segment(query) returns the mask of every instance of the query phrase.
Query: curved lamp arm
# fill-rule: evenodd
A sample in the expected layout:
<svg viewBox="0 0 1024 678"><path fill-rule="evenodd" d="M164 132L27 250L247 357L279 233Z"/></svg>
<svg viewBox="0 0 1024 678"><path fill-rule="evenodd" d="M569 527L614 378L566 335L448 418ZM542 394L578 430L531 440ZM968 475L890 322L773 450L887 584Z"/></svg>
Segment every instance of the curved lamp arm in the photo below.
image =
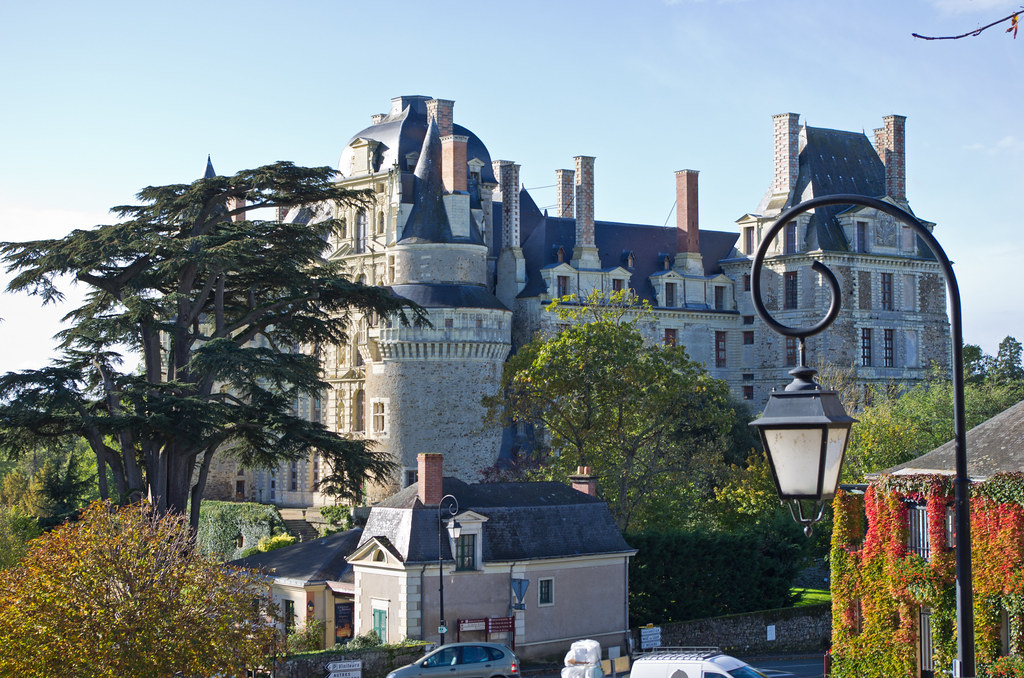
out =
<svg viewBox="0 0 1024 678"><path fill-rule="evenodd" d="M969 485L966 457L966 426L964 408L964 394L962 316L959 288L949 259L930 231L911 213L893 204L879 199L849 194L838 194L809 199L782 212L760 241L751 266L751 294L756 313L769 328L781 335L800 338L800 366L806 369L804 345L806 338L822 332L832 324L838 315L841 303L840 287L834 274L821 261L814 261L812 268L823 276L830 289L831 299L829 308L824 318L809 328L792 328L777 322L765 307L762 298L761 272L767 252L775 237L787 223L800 214L821 207L836 205L857 205L874 209L892 216L911 228L933 253L944 275L949 303L953 393L954 397L955 463L956 555L958 652L961 664L960 676L975 676L972 578L970 552Z"/></svg>

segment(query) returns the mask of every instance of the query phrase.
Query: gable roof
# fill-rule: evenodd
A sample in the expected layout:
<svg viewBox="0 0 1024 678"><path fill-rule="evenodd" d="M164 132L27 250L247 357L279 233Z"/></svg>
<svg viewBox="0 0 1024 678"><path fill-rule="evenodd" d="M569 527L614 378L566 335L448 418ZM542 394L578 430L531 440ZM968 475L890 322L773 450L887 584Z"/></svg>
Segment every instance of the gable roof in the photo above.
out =
<svg viewBox="0 0 1024 678"><path fill-rule="evenodd" d="M968 475L975 480L984 480L998 473L1024 471L1024 400L970 430L966 436L967 463ZM954 440L943 445L911 461L886 469L882 474L951 474L955 472L955 457Z"/></svg>
<svg viewBox="0 0 1024 678"><path fill-rule="evenodd" d="M353 581L351 568L346 558L355 550L362 534L362 529L352 529L310 541L297 543L289 546L231 561L231 565L257 570L264 570L273 577L291 579L305 584L331 581Z"/></svg>
<svg viewBox="0 0 1024 678"><path fill-rule="evenodd" d="M460 514L469 510L488 518L482 525L483 560L488 562L522 560L617 553L629 554L633 551L622 537L605 502L556 482L534 482L470 484L446 476L443 480L443 492L457 497ZM387 539L406 563L432 562L438 559L438 507L423 505L418 498L418 484L413 484L372 508L359 546L375 538ZM452 559L448 539L442 539L441 554L444 559Z"/></svg>

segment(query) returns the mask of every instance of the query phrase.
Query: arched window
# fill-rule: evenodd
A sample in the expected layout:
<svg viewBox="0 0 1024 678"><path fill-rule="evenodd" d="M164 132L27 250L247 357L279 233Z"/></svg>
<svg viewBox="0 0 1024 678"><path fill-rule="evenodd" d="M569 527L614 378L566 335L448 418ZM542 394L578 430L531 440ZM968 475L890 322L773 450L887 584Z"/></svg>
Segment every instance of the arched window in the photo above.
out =
<svg viewBox="0 0 1024 678"><path fill-rule="evenodd" d="M379 211L377 217L377 223L376 234L380 235L384 234L384 230L385 220L383 211Z"/></svg>
<svg viewBox="0 0 1024 678"><path fill-rule="evenodd" d="M363 253L366 249L368 235L367 230L368 225L367 222L368 218L365 210L360 210L357 215L356 222L356 234L355 253Z"/></svg>
<svg viewBox="0 0 1024 678"><path fill-rule="evenodd" d="M353 423L352 430L360 432L365 431L365 395L364 391L360 390L355 393L353 411Z"/></svg>

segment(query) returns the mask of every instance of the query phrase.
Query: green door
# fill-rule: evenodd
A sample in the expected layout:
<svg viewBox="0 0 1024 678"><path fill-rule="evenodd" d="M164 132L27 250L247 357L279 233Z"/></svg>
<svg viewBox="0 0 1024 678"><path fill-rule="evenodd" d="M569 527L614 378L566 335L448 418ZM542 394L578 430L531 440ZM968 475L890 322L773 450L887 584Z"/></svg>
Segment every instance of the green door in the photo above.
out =
<svg viewBox="0 0 1024 678"><path fill-rule="evenodd" d="M381 643L388 643L387 630L387 609L372 609L372 625L373 629L377 634Z"/></svg>

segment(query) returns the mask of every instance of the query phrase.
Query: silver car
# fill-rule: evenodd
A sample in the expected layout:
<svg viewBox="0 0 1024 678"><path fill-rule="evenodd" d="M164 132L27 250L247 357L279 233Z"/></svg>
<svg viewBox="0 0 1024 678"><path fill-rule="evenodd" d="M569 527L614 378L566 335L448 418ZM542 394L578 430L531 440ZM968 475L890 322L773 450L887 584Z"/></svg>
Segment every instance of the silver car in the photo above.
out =
<svg viewBox="0 0 1024 678"><path fill-rule="evenodd" d="M514 653L504 645L492 643L466 642L446 644L432 651L416 662L399 668L388 674L386 678L520 678L520 662Z"/></svg>

